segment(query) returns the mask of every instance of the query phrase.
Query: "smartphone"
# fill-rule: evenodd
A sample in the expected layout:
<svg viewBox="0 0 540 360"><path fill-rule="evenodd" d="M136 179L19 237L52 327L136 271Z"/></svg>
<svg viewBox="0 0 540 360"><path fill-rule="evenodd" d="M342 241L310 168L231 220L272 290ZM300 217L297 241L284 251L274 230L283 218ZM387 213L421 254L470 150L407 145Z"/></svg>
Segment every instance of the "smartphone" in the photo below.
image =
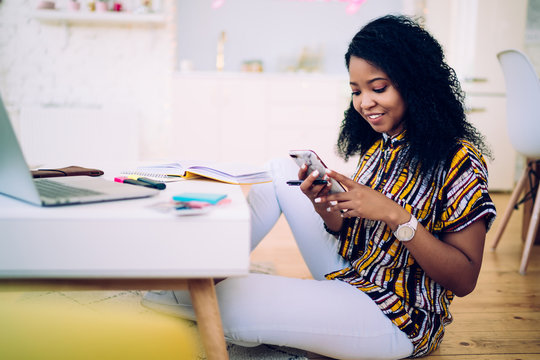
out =
<svg viewBox="0 0 540 360"><path fill-rule="evenodd" d="M309 174L318 169L320 175L318 179L322 179L326 172L327 167L317 154L312 150L289 150L289 156L296 162L299 167L305 164L309 167L307 173ZM331 179L332 187L331 185L330 193L343 192L346 190L340 183L333 179Z"/></svg>
<svg viewBox="0 0 540 360"><path fill-rule="evenodd" d="M286 182L288 183L287 184L291 186L300 186L303 182L303 180L290 180ZM324 185L328 184L328 181L326 180L321 179L317 179L313 181L313 185Z"/></svg>

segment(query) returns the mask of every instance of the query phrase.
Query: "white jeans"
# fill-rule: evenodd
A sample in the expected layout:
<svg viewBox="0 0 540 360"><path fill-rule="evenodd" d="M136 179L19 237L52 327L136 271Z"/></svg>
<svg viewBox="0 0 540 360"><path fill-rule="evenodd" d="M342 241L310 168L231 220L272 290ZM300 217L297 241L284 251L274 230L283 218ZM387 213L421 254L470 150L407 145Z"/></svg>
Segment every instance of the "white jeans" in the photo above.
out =
<svg viewBox="0 0 540 360"><path fill-rule="evenodd" d="M252 249L254 249L275 224L282 212L287 220L303 257L314 279L301 279L259 274L251 274L246 277L229 278L217 284L216 290L225 334L228 340L248 347L265 343L302 349L337 359L397 359L409 356L414 349L408 337L395 326L366 294L346 283L336 280L325 280L324 275L347 265L346 261L337 254L337 240L324 230L322 219L314 210L310 200L296 187L288 187L286 180L297 178L298 167L289 158L271 162L273 183L253 185L248 196L252 218Z"/></svg>

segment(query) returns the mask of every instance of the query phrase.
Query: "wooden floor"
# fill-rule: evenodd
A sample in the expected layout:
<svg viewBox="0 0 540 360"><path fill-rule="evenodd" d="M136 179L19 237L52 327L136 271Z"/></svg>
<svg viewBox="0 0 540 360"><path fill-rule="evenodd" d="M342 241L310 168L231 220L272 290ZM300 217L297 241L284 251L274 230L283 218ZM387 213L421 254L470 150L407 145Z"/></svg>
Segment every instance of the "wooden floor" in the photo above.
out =
<svg viewBox="0 0 540 360"><path fill-rule="evenodd" d="M477 287L473 293L463 298L456 298L450 308L455 320L447 329L445 337L439 349L424 359L437 360L540 360L540 246L534 246L529 264L527 275L523 276L518 273L522 248L521 231L522 210L515 211L495 253L489 249L495 230L488 233L483 265ZM252 261L273 263L277 273L285 276L309 278L309 273L296 246L286 223L283 217L269 235L252 254ZM510 196L506 194L491 194L500 214L491 229L496 229ZM310 359L328 359L314 354L310 354Z"/></svg>

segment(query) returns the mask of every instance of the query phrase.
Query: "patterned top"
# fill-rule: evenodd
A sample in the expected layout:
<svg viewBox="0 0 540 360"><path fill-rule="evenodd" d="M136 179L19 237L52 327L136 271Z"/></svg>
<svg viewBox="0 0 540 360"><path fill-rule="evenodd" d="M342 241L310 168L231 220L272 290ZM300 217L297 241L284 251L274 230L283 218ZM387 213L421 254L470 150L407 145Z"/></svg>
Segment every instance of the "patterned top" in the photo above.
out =
<svg viewBox="0 0 540 360"><path fill-rule="evenodd" d="M338 279L351 284L370 296L388 318L408 335L414 346L412 357L422 357L437 348L443 336L445 326L453 320L448 308L455 295L428 277L404 245L395 238L391 229L383 222L360 218L347 218L339 234L340 245L339 254L351 262L352 266L326 275L327 279ZM441 233L459 231L483 217L489 230L497 211L487 191L487 166L479 152L468 142L462 141L446 164L437 167L426 174L419 174L415 160L407 162L409 148L403 132L391 138L378 140L361 158L353 179L382 193L409 211L430 232L437 237Z"/></svg>

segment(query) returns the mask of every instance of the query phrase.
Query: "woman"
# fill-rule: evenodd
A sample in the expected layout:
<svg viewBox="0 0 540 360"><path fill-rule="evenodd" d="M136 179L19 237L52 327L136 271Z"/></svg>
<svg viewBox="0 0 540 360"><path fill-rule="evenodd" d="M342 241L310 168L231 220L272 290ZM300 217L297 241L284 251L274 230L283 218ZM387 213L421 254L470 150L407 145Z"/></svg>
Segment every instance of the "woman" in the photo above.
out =
<svg viewBox="0 0 540 360"><path fill-rule="evenodd" d="M273 183L253 186L248 197L252 212L252 243L253 249L284 213L314 280L304 280L257 274L221 281L216 287L225 334L228 340L249 346L265 343L295 347L338 359L391 359L423 356L436 349L443 337L445 326L451 322L449 307L454 295L465 296L474 289L480 269L485 238L496 212L487 190L487 168L479 150L486 150L481 137L465 118L461 90L453 70L445 64L441 47L425 30L406 17L386 16L370 22L353 38L345 57L350 79L352 101L343 121L338 143L339 151L346 158L359 153L360 161L352 178L330 171L324 176L341 182L347 189L346 193L330 194L327 185L312 185L319 173L308 174L305 165L298 170L291 161L272 162ZM189 305L189 297L185 292L157 293L149 292L143 302L154 308L167 307L177 315L193 318ZM285 184L293 172L304 182L299 188L288 188Z"/></svg>

